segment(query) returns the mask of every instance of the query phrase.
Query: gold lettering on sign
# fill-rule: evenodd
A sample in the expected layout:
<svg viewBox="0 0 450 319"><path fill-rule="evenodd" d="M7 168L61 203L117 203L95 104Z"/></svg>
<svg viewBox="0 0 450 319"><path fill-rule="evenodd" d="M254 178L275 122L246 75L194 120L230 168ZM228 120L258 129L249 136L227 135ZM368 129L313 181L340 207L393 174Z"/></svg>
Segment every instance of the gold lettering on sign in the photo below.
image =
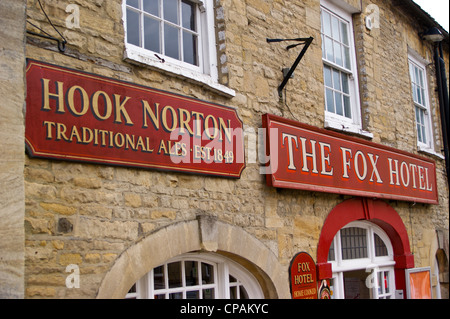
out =
<svg viewBox="0 0 450 319"><path fill-rule="evenodd" d="M52 111L52 104L56 113L65 113L67 108L71 114L77 117L84 116L90 111L95 118L100 121L105 121L113 117L115 123L133 126L134 124L126 108L130 102L130 97L117 94L111 95L104 91L98 90L92 93L88 93L85 88L79 85L74 85L66 88L64 82L56 81L53 83L48 79L42 77L42 103L41 110L46 111ZM145 100L141 100L142 110L142 127L147 129L150 125L156 130L162 129L170 133L178 129L180 134L188 134L195 137L223 141L225 137L228 142L232 142L232 135L231 120L216 116L212 114L206 115L196 111L190 111L184 108L168 105L162 106L158 101L151 104ZM65 135L64 127L60 126L58 131L60 139L65 139ZM122 144L120 138L117 138L118 145ZM47 130L51 128L47 125Z"/></svg>
<svg viewBox="0 0 450 319"><path fill-rule="evenodd" d="M43 99L42 104L42 111L51 111L50 100L51 99L56 101L56 113L65 113L65 102L66 100L69 111L75 116L79 117L85 115L90 109L96 119L100 121L108 120L111 116L113 112L113 108L112 101L114 101L114 123L122 123L122 116L125 120L125 125L134 125L125 107L130 97L126 97L122 98L120 95L114 94L113 100L105 91L96 91L90 96L82 86L76 85L69 87L65 93L64 90L64 82L55 81L53 91L50 87L50 79L41 78L42 86L42 95ZM103 105L103 115L100 111L100 105ZM98 102L102 100L103 103Z"/></svg>
<svg viewBox="0 0 450 319"><path fill-rule="evenodd" d="M155 102L152 107L149 102L145 100L142 100L143 120L143 128L148 128L151 124L154 129L158 131L161 127L168 132L172 132L177 128L179 128L179 133L184 134L188 133L190 136L194 136L198 138L204 137L211 140L218 138L219 141L223 141L224 135L228 142L231 142L232 136L231 120L226 120L221 117L217 117L211 114L206 116L202 113L194 111L190 111L184 108L176 108L169 105L163 106L159 103Z"/></svg>
<svg viewBox="0 0 450 319"><path fill-rule="evenodd" d="M301 284L305 284L312 283L314 282L313 277L311 273L306 273L308 274L304 274L294 275L294 284L298 285ZM297 264L297 269L299 273L310 272L310 267L309 262L303 262Z"/></svg>

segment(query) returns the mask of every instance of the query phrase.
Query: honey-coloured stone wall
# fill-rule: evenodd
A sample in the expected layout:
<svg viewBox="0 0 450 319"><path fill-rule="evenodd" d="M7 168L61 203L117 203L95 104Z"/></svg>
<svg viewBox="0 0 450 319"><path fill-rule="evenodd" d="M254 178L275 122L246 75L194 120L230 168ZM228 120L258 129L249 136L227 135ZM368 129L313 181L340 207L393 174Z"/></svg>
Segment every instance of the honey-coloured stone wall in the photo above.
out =
<svg viewBox="0 0 450 319"><path fill-rule="evenodd" d="M121 0L47 0L42 2L46 13L68 41L65 53L59 52L55 42L30 35L26 36L26 57L192 97L236 108L246 131L246 166L239 180L198 175L32 158L26 155L23 161L25 252L25 298L96 298L101 291L101 296L123 297L127 289L122 283L105 282L105 277L111 279L118 269L123 269L128 278L138 278L138 274L127 268L129 257L137 264L141 257L145 265L152 265L151 258L142 247L153 247L155 256L171 256L188 248L211 251L232 248L231 255L240 251L242 257L250 256L262 281L261 268L273 280L276 293L267 293L268 297L289 298L288 276L289 262L298 251L305 251L316 257L318 241L323 224L329 212L350 196L271 188L266 185L265 176L261 174L257 146L252 138L261 126L261 115L269 113L324 128L324 92L319 0L292 1L276 0L214 0L219 82L236 92L232 97L223 95L178 76L124 60L124 31ZM367 1L347 0L347 5L352 8L356 48L363 129L373 134L372 141L418 155L413 107L408 69L408 50L414 50L432 63L432 46L420 40L414 18L402 13L402 8L386 0ZM434 236L428 235L438 228L449 229L448 188L443 159L434 155L419 153L436 160L439 198L439 206L389 201L402 219L408 232L416 266L427 265ZM292 65L300 49L286 50L285 44L267 43L266 38L310 37L315 38L280 98L277 89L283 78L281 69ZM27 0L26 18L37 26L53 32L36 0ZM442 143L438 101L434 89L429 89L436 149L440 149ZM228 239L211 236L196 222L203 217L214 218L221 234L236 235ZM379 28L368 30L365 26L366 7L373 3L379 7ZM67 278L73 271L65 271L68 265L79 266L80 288L67 288ZM72 13L65 10L70 3L79 7L79 27L66 23ZM256 247L265 253L261 256L254 256L240 240L248 235L256 241L250 247ZM171 226L186 232L186 243L166 237ZM435 86L433 68L432 64L427 68L430 88ZM149 239L160 240L157 247L152 246ZM107 294L108 287L120 291ZM27 25L28 30L38 31L32 26Z"/></svg>

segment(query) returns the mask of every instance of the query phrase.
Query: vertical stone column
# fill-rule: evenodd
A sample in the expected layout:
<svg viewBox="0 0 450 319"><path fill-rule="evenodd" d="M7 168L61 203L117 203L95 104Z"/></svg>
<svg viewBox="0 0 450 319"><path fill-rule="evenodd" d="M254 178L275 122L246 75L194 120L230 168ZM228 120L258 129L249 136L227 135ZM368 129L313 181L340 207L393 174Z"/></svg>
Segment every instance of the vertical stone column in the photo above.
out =
<svg viewBox="0 0 450 319"><path fill-rule="evenodd" d="M24 218L25 206L24 183L24 121L23 110L25 102L25 40L26 0L0 0L0 112L1 116L0 123L0 268L0 299L24 298Z"/></svg>

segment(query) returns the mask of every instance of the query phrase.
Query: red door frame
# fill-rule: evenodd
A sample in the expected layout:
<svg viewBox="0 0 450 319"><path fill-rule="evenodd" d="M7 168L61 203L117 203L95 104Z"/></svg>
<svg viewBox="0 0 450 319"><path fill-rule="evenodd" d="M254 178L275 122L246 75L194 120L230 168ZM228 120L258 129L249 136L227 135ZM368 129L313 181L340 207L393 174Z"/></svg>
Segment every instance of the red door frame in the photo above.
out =
<svg viewBox="0 0 450 319"><path fill-rule="evenodd" d="M353 221L362 220L370 221L383 229L389 237L393 247L395 266L396 289L402 289L406 297L405 269L414 268L414 256L411 254L408 234L403 222L398 214L393 208L383 201L363 198L352 198L337 205L328 215L323 226L319 240L317 254L317 276L318 280L332 278L332 270L331 263L327 262L329 248L336 233L347 224Z"/></svg>

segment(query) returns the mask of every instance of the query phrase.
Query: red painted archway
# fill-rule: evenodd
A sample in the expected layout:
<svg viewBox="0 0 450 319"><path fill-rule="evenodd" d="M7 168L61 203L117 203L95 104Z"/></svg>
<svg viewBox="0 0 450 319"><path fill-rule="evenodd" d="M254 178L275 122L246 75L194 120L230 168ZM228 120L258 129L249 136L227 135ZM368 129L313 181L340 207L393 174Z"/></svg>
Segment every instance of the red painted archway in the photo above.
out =
<svg viewBox="0 0 450 319"><path fill-rule="evenodd" d="M323 226L319 240L317 254L317 265L318 279L332 278L332 271L331 264L327 262L328 252L334 237L340 229L352 221L363 220L369 221L377 225L383 229L389 237L393 247L395 265L396 289L403 289L406 296L405 275L405 269L414 267L414 258L410 251L410 246L407 232L403 222L398 214L393 208L383 201L363 198L352 198L337 205L329 214Z"/></svg>

